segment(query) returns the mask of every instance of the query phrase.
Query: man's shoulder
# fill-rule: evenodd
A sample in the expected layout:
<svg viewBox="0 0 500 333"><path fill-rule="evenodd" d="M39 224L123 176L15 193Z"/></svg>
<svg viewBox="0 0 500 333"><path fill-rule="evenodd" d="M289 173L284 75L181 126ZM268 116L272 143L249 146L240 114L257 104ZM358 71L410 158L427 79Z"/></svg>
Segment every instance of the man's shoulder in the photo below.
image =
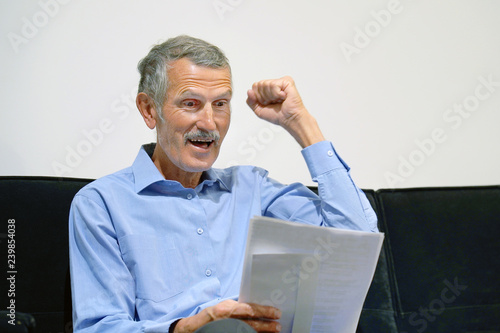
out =
<svg viewBox="0 0 500 333"><path fill-rule="evenodd" d="M216 174L219 179L225 184L230 187L235 184L244 181L257 181L268 176L268 171L260 167L255 166L251 165L238 165L225 168L214 168L213 170Z"/></svg>
<svg viewBox="0 0 500 333"><path fill-rule="evenodd" d="M96 179L88 184L78 191L77 196L80 195L88 197L102 197L106 193L114 192L118 192L126 190L130 190L134 188L134 178L131 166L126 168L118 171Z"/></svg>

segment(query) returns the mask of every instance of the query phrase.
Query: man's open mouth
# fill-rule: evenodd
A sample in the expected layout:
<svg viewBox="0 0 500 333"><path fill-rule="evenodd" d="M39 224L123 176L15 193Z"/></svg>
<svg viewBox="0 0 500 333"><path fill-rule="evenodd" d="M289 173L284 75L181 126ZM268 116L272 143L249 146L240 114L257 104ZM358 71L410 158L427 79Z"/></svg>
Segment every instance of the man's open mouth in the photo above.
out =
<svg viewBox="0 0 500 333"><path fill-rule="evenodd" d="M214 140L210 139L189 139L188 142L197 147L208 149L207 148L214 143Z"/></svg>
<svg viewBox="0 0 500 333"><path fill-rule="evenodd" d="M200 131L191 132L184 134L184 138L186 145L188 142L193 146L204 149L208 149L212 144L217 145L220 138L220 134L216 131L208 132L198 130Z"/></svg>

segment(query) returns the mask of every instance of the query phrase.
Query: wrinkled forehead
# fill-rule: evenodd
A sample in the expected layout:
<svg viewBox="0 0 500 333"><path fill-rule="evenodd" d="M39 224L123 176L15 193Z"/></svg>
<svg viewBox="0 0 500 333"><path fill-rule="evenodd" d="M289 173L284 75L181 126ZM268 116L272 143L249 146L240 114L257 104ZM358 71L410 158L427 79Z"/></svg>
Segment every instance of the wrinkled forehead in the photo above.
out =
<svg viewBox="0 0 500 333"><path fill-rule="evenodd" d="M219 68L214 68L195 64L187 58L183 58L169 63L167 70L169 81L169 92L176 94L174 95L211 91L215 91L219 94L232 94L232 81L231 72L229 67Z"/></svg>

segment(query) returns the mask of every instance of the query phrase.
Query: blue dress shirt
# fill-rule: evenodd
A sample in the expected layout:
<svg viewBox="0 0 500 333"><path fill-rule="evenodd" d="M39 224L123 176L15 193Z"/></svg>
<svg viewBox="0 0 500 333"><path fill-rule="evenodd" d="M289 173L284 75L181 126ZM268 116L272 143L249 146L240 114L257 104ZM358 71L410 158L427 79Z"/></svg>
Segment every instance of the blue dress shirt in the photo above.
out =
<svg viewBox="0 0 500 333"><path fill-rule="evenodd" d="M202 181L195 189L185 188L176 181L165 180L153 163L144 146L131 167L92 182L76 194L71 207L69 225L70 262L72 282L74 332L167 332L171 323L180 318L194 315L204 308L229 298L238 299L249 220L254 216L260 215L316 225L377 232L376 216L362 191L355 186L349 175L348 167L337 155L331 143L324 141L301 150L313 179L318 183L319 197L300 184L283 185L268 177L267 171L254 166L237 166L225 169L211 169L203 173Z"/></svg>

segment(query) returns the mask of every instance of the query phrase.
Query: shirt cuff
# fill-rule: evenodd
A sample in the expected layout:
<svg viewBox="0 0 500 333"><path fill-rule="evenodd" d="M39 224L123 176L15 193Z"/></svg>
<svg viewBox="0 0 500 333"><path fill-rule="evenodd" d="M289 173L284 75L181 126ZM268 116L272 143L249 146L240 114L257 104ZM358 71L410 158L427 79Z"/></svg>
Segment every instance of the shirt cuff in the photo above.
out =
<svg viewBox="0 0 500 333"><path fill-rule="evenodd" d="M178 319L171 324L169 329L169 333L173 333L175 329L175 328L178 323L182 318L180 319Z"/></svg>
<svg viewBox="0 0 500 333"><path fill-rule="evenodd" d="M332 143L328 141L321 141L305 148L301 151L310 172L312 179L315 180L320 175L333 170L338 169L350 170L349 166L340 158L334 148Z"/></svg>

